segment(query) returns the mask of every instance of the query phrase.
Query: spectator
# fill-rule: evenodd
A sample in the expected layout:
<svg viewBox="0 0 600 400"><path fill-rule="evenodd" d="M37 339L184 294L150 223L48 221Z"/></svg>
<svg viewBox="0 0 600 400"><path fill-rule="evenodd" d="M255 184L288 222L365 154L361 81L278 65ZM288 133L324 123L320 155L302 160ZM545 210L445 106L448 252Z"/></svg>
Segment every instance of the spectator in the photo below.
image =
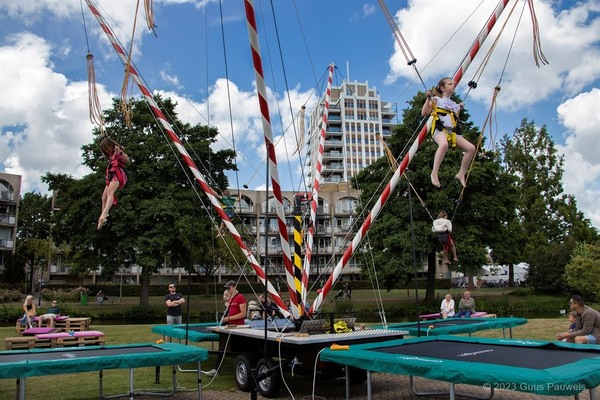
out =
<svg viewBox="0 0 600 400"><path fill-rule="evenodd" d="M243 325L245 321L247 310L247 306L246 301L243 295L236 290L236 281L230 280L224 286L229 294L229 305L225 315L221 321L224 324ZM217 376L220 368L225 350L220 344L215 366L215 368L204 373L210 376Z"/></svg>
<svg viewBox="0 0 600 400"><path fill-rule="evenodd" d="M556 339L561 340L566 339L567 342L581 344L596 344L600 343L600 313L592 308L586 306L582 297L578 295L572 295L570 301L570 305L571 311L575 311L577 315L576 325L573 331L558 333Z"/></svg>
<svg viewBox="0 0 600 400"><path fill-rule="evenodd" d="M169 284L168 290L170 291L168 293L165 297L165 301L167 308L167 324L182 324L182 306L185 302L185 298L181 294L176 292L176 288L175 284Z"/></svg>
<svg viewBox="0 0 600 400"><path fill-rule="evenodd" d="M96 300L98 304L103 305L103 302L109 299L107 298L102 290L99 290L99 291L96 296Z"/></svg>
<svg viewBox="0 0 600 400"><path fill-rule="evenodd" d="M260 320L262 319L261 308L256 300L250 300L248 303L248 314L247 318L250 320Z"/></svg>
<svg viewBox="0 0 600 400"><path fill-rule="evenodd" d="M349 282L345 282L343 286L343 297L346 299L350 300L352 295L352 289Z"/></svg>
<svg viewBox="0 0 600 400"><path fill-rule="evenodd" d="M225 286L230 295L228 308L227 315L223 317L222 322L229 324L243 325L246 317L246 310L247 306L246 301L243 295L237 291L236 286L236 282L230 279Z"/></svg>
<svg viewBox="0 0 600 400"><path fill-rule="evenodd" d="M48 321L48 326L54 328L54 326L55 318L60 315L60 310L57 304L57 300L53 300L51 304L53 304L47 310L45 314L39 316L38 322L38 326L40 327L42 326L44 321Z"/></svg>
<svg viewBox="0 0 600 400"><path fill-rule="evenodd" d="M449 317L454 317L455 315L455 303L450 293L446 294L444 299L441 304L440 312L443 319L445 319Z"/></svg>
<svg viewBox="0 0 600 400"><path fill-rule="evenodd" d="M470 297L470 291L465 291L462 298L459 303L459 311L455 315L456 318L460 318L465 315L465 318L470 318L471 314L475 312L475 303L474 299Z"/></svg>
<svg viewBox="0 0 600 400"><path fill-rule="evenodd" d="M21 320L21 325L25 325L32 329L33 324L36 314L36 306L33 300L33 295L28 295L25 300L23 305L23 309L25 313Z"/></svg>

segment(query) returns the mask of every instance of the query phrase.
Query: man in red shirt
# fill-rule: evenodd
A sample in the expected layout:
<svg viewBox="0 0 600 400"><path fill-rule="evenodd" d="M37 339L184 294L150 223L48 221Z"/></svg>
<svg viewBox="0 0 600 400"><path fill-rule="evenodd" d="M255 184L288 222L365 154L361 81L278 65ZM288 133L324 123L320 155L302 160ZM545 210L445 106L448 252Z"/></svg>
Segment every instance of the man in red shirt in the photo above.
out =
<svg viewBox="0 0 600 400"><path fill-rule="evenodd" d="M243 325L245 321L247 309L246 301L243 295L236 290L236 281L231 280L226 283L225 287L229 295L229 306L227 310L225 315L222 320L224 324L228 324Z"/></svg>

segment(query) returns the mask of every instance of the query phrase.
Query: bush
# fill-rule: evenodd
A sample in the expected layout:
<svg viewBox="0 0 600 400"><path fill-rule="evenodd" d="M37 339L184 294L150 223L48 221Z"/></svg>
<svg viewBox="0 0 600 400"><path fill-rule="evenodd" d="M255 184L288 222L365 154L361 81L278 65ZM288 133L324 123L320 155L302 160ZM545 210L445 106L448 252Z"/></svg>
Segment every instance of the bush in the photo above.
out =
<svg viewBox="0 0 600 400"><path fill-rule="evenodd" d="M0 303L3 303L20 301L21 297L21 293L19 290L13 289L0 289Z"/></svg>

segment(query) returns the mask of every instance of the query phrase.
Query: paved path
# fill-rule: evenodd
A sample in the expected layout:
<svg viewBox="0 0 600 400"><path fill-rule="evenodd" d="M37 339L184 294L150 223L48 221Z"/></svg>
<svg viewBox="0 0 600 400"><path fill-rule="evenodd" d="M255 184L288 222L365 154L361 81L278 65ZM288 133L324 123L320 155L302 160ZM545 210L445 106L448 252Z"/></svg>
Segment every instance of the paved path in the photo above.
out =
<svg viewBox="0 0 600 400"><path fill-rule="evenodd" d="M378 400L415 399L448 399L448 395L417 396L411 393L409 379L405 376L381 373L377 373L372 376L373 399ZM317 380L314 400L345 400L345 381L341 379ZM312 382L306 378L289 378L288 383L293 396L283 387L277 399L312 400ZM574 397L548 396L534 395L529 393L497 390L493 399L498 400L562 400L571 399ZM251 400L251 394L239 391L212 391L205 388L202 393L202 400ZM415 385L421 392L437 392L442 391L447 392L449 383L428 380L421 378L415 378ZM459 393L482 397L488 395L489 391L477 386L465 385L456 385L457 398L465 398L459 397ZM351 385L351 400L367 400L366 384ZM188 400L197 399L197 391L179 392L172 396L173 399ZM589 392L587 390L578 397L582 400L590 400ZM139 399L149 400L149 397L135 397ZM266 399L259 394L257 399ZM207 379L203 377L203 382L206 383Z"/></svg>

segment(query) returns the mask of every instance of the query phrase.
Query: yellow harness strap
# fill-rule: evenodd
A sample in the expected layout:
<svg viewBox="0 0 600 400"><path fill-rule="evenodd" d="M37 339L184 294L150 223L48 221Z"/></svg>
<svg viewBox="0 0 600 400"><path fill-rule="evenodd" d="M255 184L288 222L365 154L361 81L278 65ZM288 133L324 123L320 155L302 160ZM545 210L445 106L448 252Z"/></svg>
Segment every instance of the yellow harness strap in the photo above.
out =
<svg viewBox="0 0 600 400"><path fill-rule="evenodd" d="M433 121L431 127L431 132L432 138L435 133L437 126L436 122L440 120L439 115L450 115L453 127L452 129L445 127L441 129L446 135L447 140L453 149L456 147L456 141L457 139L455 130L456 124L457 126L455 113L440 107L435 106L437 107L433 107L431 115L433 117Z"/></svg>

